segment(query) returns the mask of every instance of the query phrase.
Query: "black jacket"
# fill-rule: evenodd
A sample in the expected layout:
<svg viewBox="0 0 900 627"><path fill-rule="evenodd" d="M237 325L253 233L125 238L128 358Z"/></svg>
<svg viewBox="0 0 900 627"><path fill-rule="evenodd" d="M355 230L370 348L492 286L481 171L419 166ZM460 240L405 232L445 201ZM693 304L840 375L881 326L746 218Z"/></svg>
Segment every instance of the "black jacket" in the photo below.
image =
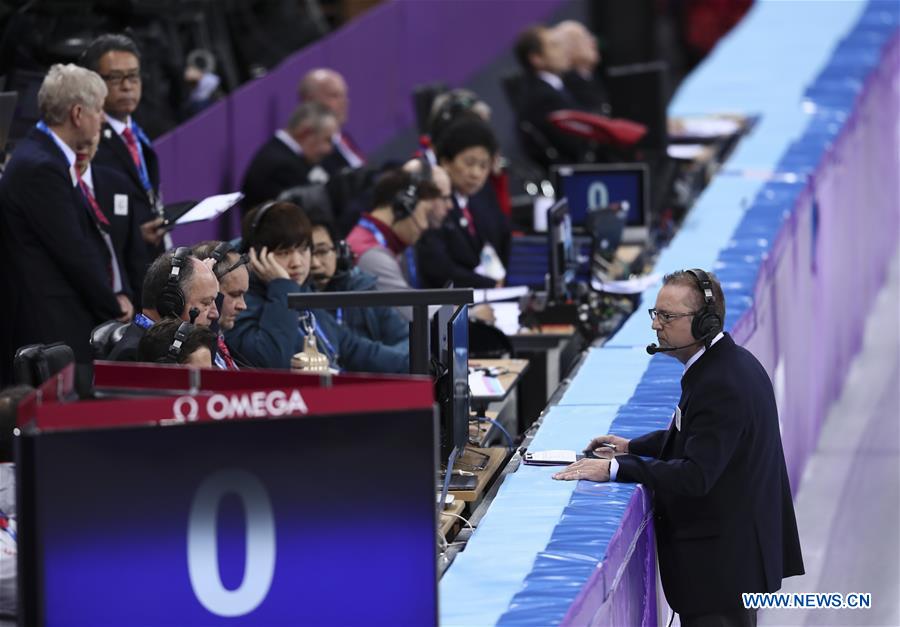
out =
<svg viewBox="0 0 900 627"><path fill-rule="evenodd" d="M565 90L557 90L536 75L528 74L522 78L521 101L517 107L520 118L534 126L559 153L558 163L579 163L593 159L593 144L587 140L563 131L554 126L548 119L548 114L561 110L588 110L577 101L574 95Z"/></svg>
<svg viewBox="0 0 900 627"><path fill-rule="evenodd" d="M756 358L726 335L685 372L679 406L682 415L680 431L674 426L630 440L630 455L618 456L617 482L639 482L654 490L655 524L660 571L667 600L678 613L687 615L722 612L741 608L741 592L772 592L780 589L782 578L804 572L788 476L785 464L774 393L768 375Z"/></svg>
<svg viewBox="0 0 900 627"><path fill-rule="evenodd" d="M3 251L4 263L1 269L9 298L3 310L0 332L8 334L7 351L31 343L46 343L62 341L71 346L79 363L90 363L92 355L89 344L90 333L96 325L122 315L109 279L109 252L95 225L90 208L78 188L74 186L65 156L51 137L34 129L18 144L0 182L0 247Z"/></svg>
<svg viewBox="0 0 900 627"><path fill-rule="evenodd" d="M308 178L313 166L302 155L298 155L274 135L256 152L244 176L241 190L245 196L242 202L242 206L246 212L261 203L276 199L280 193L290 188L311 183Z"/></svg>
<svg viewBox="0 0 900 627"><path fill-rule="evenodd" d="M499 208L493 188L487 183L480 191L468 199L468 207L474 219L476 234L474 238L469 234L467 226L463 226L463 214L454 196L454 205L440 228L426 231L417 244L417 269L422 287L441 288L451 279L456 287L490 288L496 285L495 280L477 274L473 271L480 264L480 253L485 243L490 243L497 252L508 271L508 265L511 234L508 219Z"/></svg>
<svg viewBox="0 0 900 627"><path fill-rule="evenodd" d="M124 141L106 122L101 131L101 137L97 153L92 161L92 168L98 166L116 171L121 177L122 183L127 182L127 188L117 190L117 193L127 193L130 198L129 204L133 219L138 227L143 224L156 218L157 213L141 181L138 170ZM149 179L155 195L159 197L160 178L158 157L150 143L141 142L141 149L147 169ZM142 241L144 249L144 257L151 262L160 254L164 252L164 245L152 246ZM140 293L140 285L135 288Z"/></svg>
<svg viewBox="0 0 900 627"><path fill-rule="evenodd" d="M136 310L140 310L140 297L145 273L149 264L153 260L148 258L148 246L141 237L140 228L141 212L137 206L147 206L146 196L135 192L127 179L120 171L93 163L91 168L95 197L104 214L110 222L110 235L120 263L125 291L129 295ZM117 196L119 206L117 211Z"/></svg>

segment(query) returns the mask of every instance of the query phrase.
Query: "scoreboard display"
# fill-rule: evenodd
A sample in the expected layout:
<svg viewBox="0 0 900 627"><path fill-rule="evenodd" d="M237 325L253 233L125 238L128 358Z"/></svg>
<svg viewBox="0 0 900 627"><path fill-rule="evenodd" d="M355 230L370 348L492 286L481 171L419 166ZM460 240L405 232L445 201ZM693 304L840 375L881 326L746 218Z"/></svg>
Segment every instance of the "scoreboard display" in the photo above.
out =
<svg viewBox="0 0 900 627"><path fill-rule="evenodd" d="M431 409L371 413L51 431L22 436L19 443L20 500L19 543L25 619L28 625L157 626L436 624L437 616L435 477L435 417Z"/></svg>

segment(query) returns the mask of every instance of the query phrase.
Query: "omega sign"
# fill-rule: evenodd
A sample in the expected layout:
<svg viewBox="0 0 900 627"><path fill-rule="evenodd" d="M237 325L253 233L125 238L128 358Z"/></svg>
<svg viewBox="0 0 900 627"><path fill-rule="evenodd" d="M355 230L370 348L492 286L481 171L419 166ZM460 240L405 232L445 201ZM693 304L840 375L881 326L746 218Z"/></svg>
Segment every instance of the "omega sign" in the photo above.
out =
<svg viewBox="0 0 900 627"><path fill-rule="evenodd" d="M273 417L308 413L308 408L299 390L284 390L259 391L228 394L215 394L207 398L203 397L183 396L175 399L172 409L173 418L181 422L190 422L206 418L214 420Z"/></svg>

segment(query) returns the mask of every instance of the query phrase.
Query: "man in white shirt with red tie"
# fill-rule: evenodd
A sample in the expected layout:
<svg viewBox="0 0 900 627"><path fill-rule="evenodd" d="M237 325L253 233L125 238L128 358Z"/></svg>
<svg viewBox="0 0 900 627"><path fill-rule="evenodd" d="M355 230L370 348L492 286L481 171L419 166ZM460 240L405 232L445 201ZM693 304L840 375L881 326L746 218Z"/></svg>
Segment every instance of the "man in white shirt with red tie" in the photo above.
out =
<svg viewBox="0 0 900 627"><path fill-rule="evenodd" d="M345 130L349 112L349 102L348 89L345 79L336 71L325 68L318 68L307 73L300 82L298 92L300 99L304 102L317 102L325 106L333 112L337 120L339 128L332 136L334 150L321 164L331 177L346 168L357 169L366 164L366 157Z"/></svg>
<svg viewBox="0 0 900 627"><path fill-rule="evenodd" d="M108 93L104 103L106 122L103 127L95 163L121 172L130 183L129 189L119 190L131 197L130 210L140 226L141 235L147 246L146 257L153 260L166 249L171 248L171 242L162 226L159 166L158 160L149 138L132 117L140 104L142 95L141 59L139 50L131 39L121 34L104 34L92 41L81 57L80 64L99 74L107 85Z"/></svg>

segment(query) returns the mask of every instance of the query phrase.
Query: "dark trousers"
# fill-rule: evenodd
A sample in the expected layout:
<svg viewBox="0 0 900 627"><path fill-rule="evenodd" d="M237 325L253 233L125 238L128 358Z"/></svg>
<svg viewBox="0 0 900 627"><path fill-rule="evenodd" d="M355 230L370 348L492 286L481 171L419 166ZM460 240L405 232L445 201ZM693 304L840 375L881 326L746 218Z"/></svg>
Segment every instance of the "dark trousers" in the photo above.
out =
<svg viewBox="0 0 900 627"><path fill-rule="evenodd" d="M757 609L739 609L727 613L705 614L686 616L680 616L680 620L682 627L756 627L757 623Z"/></svg>

